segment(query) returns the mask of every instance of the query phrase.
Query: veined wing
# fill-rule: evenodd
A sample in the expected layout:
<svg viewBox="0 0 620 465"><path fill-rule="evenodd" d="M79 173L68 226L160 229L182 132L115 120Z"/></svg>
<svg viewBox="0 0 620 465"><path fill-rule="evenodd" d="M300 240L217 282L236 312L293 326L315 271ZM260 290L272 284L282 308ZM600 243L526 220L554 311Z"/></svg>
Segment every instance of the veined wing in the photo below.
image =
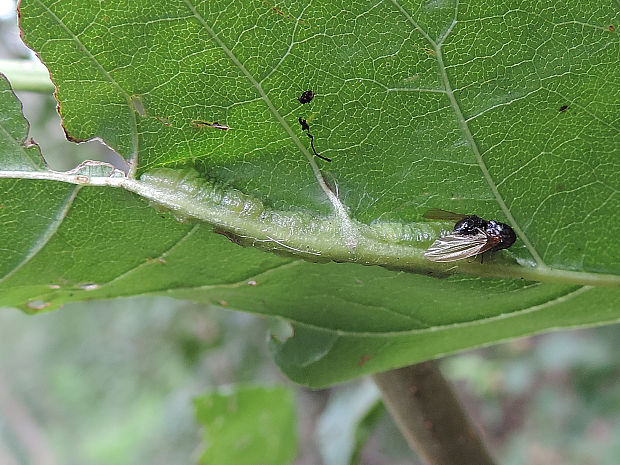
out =
<svg viewBox="0 0 620 465"><path fill-rule="evenodd" d="M455 221L459 221L471 215L467 215L453 212L436 208L432 208L425 212L423 215L424 218L438 220Z"/></svg>
<svg viewBox="0 0 620 465"><path fill-rule="evenodd" d="M471 257L488 250L486 246L488 242L487 236L483 232L473 235L448 235L438 238L427 250L424 255L428 260L436 262L449 262Z"/></svg>

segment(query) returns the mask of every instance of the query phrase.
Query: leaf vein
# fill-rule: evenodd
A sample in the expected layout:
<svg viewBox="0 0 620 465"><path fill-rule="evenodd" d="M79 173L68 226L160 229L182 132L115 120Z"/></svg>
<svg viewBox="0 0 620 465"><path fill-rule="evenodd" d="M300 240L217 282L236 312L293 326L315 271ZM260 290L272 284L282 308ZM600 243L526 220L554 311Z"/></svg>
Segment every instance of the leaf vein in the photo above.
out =
<svg viewBox="0 0 620 465"><path fill-rule="evenodd" d="M421 329L416 329L401 331L372 332L364 331L353 331L333 329L309 323L291 319L294 324L322 331L336 334L339 337L361 337L388 338L399 336L405 336L457 329L490 323L524 315L546 309L555 305L562 304L594 288L593 286L581 286L576 289L573 288L567 292L551 300L546 301L541 304L526 307L522 309L500 314L490 317L468 321L428 327Z"/></svg>
<svg viewBox="0 0 620 465"><path fill-rule="evenodd" d="M187 233L177 241L169 247L157 257L151 260L147 259L147 260L138 264L119 274L113 278L106 282L101 284L99 287L108 286L119 280L120 280L132 273L139 270L144 267L149 265L155 261L163 260L178 247L190 237L194 234L201 225L197 223L193 228L189 229Z"/></svg>
<svg viewBox="0 0 620 465"><path fill-rule="evenodd" d="M130 165L129 176L133 178L137 169L138 159L138 154L139 138L137 128L137 123L134 111L131 102L131 98L128 92L123 89L90 51L82 42L75 33L73 33L55 13L40 0L36 1L58 24L71 38L85 54L95 65L103 75L112 85L116 87L121 94L125 98L129 111L130 125L129 129L131 134L132 142L132 152L128 161Z"/></svg>
<svg viewBox="0 0 620 465"><path fill-rule="evenodd" d="M48 226L39 237L35 240L30 248L27 252L22 261L0 279L0 283L2 283L18 271L37 255L56 233L62 223L82 186L76 185L69 193L61 205L56 214Z"/></svg>

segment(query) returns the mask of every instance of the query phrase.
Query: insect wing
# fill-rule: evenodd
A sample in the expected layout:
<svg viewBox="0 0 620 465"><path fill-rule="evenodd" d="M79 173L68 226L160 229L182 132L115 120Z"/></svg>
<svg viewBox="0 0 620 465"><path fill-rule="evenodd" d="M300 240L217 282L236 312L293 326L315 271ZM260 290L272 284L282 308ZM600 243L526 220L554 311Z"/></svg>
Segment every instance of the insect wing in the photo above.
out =
<svg viewBox="0 0 620 465"><path fill-rule="evenodd" d="M428 249L423 256L429 260L435 262L448 262L463 259L477 255L485 250L488 240L487 236L483 232L473 235L448 235L438 238Z"/></svg>
<svg viewBox="0 0 620 465"><path fill-rule="evenodd" d="M441 220L452 221L459 221L471 215L466 215L457 213L435 208L432 209L430 209L424 213L423 217L427 219Z"/></svg>

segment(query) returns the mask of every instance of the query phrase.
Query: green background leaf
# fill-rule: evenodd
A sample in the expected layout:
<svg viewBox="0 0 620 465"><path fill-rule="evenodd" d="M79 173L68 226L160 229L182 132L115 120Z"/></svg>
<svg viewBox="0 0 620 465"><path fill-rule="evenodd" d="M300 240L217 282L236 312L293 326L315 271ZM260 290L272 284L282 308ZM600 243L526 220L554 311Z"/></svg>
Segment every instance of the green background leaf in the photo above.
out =
<svg viewBox="0 0 620 465"><path fill-rule="evenodd" d="M206 427L205 439L207 446L200 460L202 465L216 465L224 463L233 463L241 465L267 464L272 465L287 465L294 459L297 449L297 440L293 397L291 391L283 387L272 388L242 387L229 392L225 391L210 393L195 399L196 415L199 422Z"/></svg>
<svg viewBox="0 0 620 465"><path fill-rule="evenodd" d="M617 321L620 248L615 246L620 131L617 62L620 40L608 25L617 23L618 7L607 3L565 5L470 2L455 4L292 2L283 7L264 2L211 3L171 2L89 2L24 0L20 12L24 39L51 69L67 134L77 141L99 136L134 165L126 180L93 173L84 180L73 174L15 174L15 150L0 152L3 256L0 283L2 303L35 311L77 300L154 293L206 301L225 307L280 316L298 323L294 338L273 347L280 365L295 381L323 385L503 339L553 328ZM514 247L480 263L430 264L421 254L443 225L415 223L432 206L508 221L520 236ZM315 159L296 118L308 119L318 151L334 160L330 164ZM413 274L350 263L315 264L299 259L350 261L424 273ZM237 246L211 231L213 225L235 242L289 254L279 256ZM21 119L15 103L1 103L10 121ZM195 120L225 123L229 131L192 125ZM310 88L318 95L303 107L296 98ZM518 279L483 279L451 273L458 272ZM147 200L165 204L168 210L157 212ZM26 136L24 127L11 137L20 143ZM194 217L193 223L177 223L177 216ZM93 184L124 187L132 192Z"/></svg>

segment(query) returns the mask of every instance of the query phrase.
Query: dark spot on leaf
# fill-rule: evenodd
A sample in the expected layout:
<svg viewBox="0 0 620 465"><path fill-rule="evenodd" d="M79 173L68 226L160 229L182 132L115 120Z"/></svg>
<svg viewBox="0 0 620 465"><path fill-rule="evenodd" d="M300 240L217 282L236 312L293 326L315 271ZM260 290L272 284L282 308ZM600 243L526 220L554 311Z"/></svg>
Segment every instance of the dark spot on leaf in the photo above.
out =
<svg viewBox="0 0 620 465"><path fill-rule="evenodd" d="M311 90L306 90L308 91L303 92L299 98L298 97L298 101L302 104L310 103L315 96L315 93Z"/></svg>
<svg viewBox="0 0 620 465"><path fill-rule="evenodd" d="M608 27L610 32L615 32L615 27L613 25L609 25L609 27Z"/></svg>
<svg viewBox="0 0 620 465"><path fill-rule="evenodd" d="M563 112L567 110L569 108L568 105L562 105L559 110L559 112Z"/></svg>
<svg viewBox="0 0 620 465"><path fill-rule="evenodd" d="M299 123L301 126L302 131L309 131L309 125L308 125L306 120L299 117L298 119Z"/></svg>
<svg viewBox="0 0 620 465"><path fill-rule="evenodd" d="M369 354L364 354L360 359L357 364L358 367L361 367L371 359L371 355Z"/></svg>
<svg viewBox="0 0 620 465"><path fill-rule="evenodd" d="M424 50L427 54L431 56L435 56L436 54L437 53L433 50L428 48L424 48Z"/></svg>

